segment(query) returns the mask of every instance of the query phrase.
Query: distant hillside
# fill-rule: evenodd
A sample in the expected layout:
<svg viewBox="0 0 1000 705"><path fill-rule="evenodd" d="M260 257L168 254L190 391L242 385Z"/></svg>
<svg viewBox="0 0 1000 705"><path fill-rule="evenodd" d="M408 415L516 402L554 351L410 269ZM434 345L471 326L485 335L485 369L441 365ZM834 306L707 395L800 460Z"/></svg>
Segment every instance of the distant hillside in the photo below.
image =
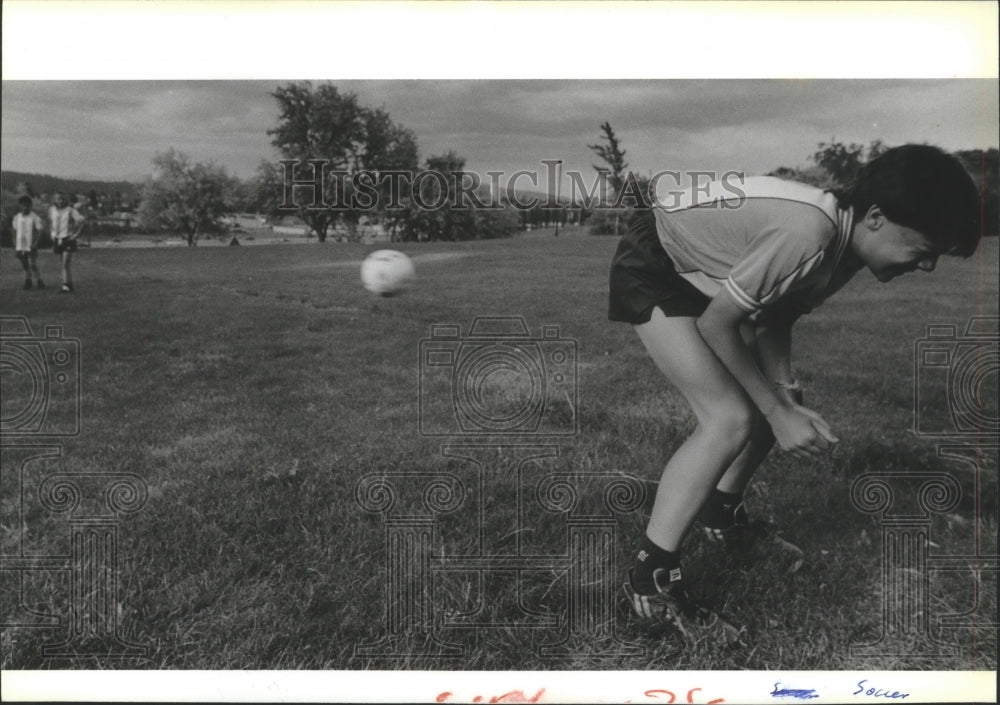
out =
<svg viewBox="0 0 1000 705"><path fill-rule="evenodd" d="M82 193L87 194L92 190L100 194L111 195L118 191L124 199L137 200L141 196L142 184L126 181L106 181L73 179L41 174L34 174L4 170L0 172L0 189L5 192L14 192L19 190L21 184L28 184L35 194L49 194L59 191L64 191L76 194Z"/></svg>

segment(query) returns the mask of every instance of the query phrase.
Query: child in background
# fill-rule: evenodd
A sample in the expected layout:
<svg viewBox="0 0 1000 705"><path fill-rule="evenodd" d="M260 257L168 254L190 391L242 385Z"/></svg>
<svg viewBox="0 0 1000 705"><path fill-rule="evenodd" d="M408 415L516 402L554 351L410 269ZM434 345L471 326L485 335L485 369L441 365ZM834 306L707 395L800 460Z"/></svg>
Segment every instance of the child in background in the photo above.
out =
<svg viewBox="0 0 1000 705"><path fill-rule="evenodd" d="M49 218L53 241L53 249L54 253L61 256L62 270L62 286L59 293L72 293L74 289L70 268L72 255L77 249L76 239L81 229L85 219L76 208L68 204L64 193L56 193L54 203L49 212Z"/></svg>
<svg viewBox="0 0 1000 705"><path fill-rule="evenodd" d="M37 264L38 246L41 234L45 227L41 218L32 211L33 202L30 196L24 195L18 199L19 211L12 219L12 228L14 232L16 258L20 260L25 273L24 289L28 290L32 289L32 274L35 281L34 287L44 290L45 286L40 276Z"/></svg>

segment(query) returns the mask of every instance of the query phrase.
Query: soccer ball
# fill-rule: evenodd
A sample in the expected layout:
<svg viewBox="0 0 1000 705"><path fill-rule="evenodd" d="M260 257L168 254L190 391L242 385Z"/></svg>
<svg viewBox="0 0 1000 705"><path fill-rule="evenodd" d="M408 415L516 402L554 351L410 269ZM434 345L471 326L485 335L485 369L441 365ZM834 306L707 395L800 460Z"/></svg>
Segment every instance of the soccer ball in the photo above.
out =
<svg viewBox="0 0 1000 705"><path fill-rule="evenodd" d="M367 290L373 293L383 296L390 296L399 293L409 286L415 277L415 268L410 258L401 252L393 250L378 250L370 254L363 262L361 268L361 280Z"/></svg>

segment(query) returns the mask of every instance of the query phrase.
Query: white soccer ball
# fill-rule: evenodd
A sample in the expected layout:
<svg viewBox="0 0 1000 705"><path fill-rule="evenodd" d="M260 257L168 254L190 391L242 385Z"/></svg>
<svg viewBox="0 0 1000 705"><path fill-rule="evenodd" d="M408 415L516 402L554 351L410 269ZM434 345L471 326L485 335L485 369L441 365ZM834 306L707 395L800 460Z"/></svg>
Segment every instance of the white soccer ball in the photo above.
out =
<svg viewBox="0 0 1000 705"><path fill-rule="evenodd" d="M367 290L373 293L383 296L391 296L404 290L411 284L415 277L415 268L410 258L402 252L391 250L378 250L370 254L363 262L361 268L361 280Z"/></svg>

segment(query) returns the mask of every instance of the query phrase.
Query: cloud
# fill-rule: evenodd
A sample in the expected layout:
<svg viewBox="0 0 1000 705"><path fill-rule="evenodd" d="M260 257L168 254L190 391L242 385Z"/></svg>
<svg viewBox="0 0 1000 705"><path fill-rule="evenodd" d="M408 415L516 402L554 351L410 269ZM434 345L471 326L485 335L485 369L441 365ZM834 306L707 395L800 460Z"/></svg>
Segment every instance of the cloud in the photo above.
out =
<svg viewBox="0 0 1000 705"><path fill-rule="evenodd" d="M923 140L951 149L996 146L997 83L984 80L692 80L511 80L334 81L341 90L356 92L363 104L384 107L395 120L415 131L423 157L454 148L474 170L531 168L545 158L563 159L568 168L589 169L595 158L586 145L600 141L599 123L609 120L626 147L631 167L640 173L665 168L740 168L755 172L804 163L819 141L838 139L865 143L878 138L892 144ZM239 175L248 176L260 160L275 157L266 132L277 121L277 104L270 95L278 81L30 81L3 83L2 153L4 168L62 174L91 173L112 177L149 171L152 154L173 146L198 160L219 162Z"/></svg>
<svg viewBox="0 0 1000 705"><path fill-rule="evenodd" d="M820 142L833 138L866 143L878 138L893 144L926 140L953 149L995 145L997 87L993 81L806 80L536 81L426 81L337 82L338 86L357 92L362 100L384 105L392 115L416 131L422 143L441 148L449 143L470 156L470 162L506 164L517 154L523 163L537 162L542 156L589 164L593 158L586 145L600 140L599 123L609 120L626 147L632 167L640 171L662 169L664 163L737 162L749 169L768 170L783 164L801 164Z"/></svg>

